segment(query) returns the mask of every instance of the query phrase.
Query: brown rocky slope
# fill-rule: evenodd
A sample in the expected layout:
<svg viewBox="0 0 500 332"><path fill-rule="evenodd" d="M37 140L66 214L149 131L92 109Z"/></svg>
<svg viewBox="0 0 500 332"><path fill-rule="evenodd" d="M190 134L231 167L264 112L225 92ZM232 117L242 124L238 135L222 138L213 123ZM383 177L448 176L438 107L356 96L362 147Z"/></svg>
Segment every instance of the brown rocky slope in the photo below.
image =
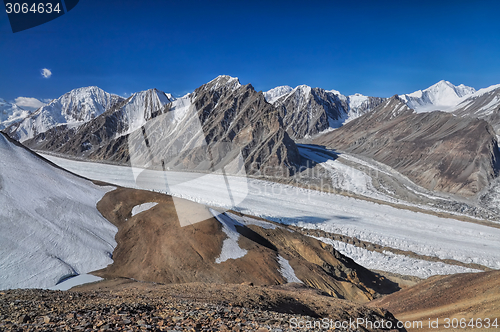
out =
<svg viewBox="0 0 500 332"><path fill-rule="evenodd" d="M314 140L315 144L325 145L330 148L366 156L393 167L416 183L428 189L468 196L473 196L485 188L498 174L500 166L500 156L495 133L492 128L486 121L474 119L456 117L451 114L437 111L428 113L416 113L405 105L404 101L395 96L370 112L334 131L323 135Z"/></svg>
<svg viewBox="0 0 500 332"><path fill-rule="evenodd" d="M221 255L223 243L228 237L224 232L222 223L212 215L206 207L189 201L180 200L183 204L173 203L172 197L147 191L120 188L106 194L98 205L99 212L119 228L116 238L118 244L113 254L113 264L94 274L107 278L125 277L145 281L164 283L202 282L231 284L249 282L259 285L270 285L285 284L289 279L283 271L282 260L288 261L297 278L306 285L319 289L335 297L362 302L366 302L382 294L390 293L398 289L396 285L384 278L358 265L332 248L314 239L280 226L265 222L238 218L237 214L225 213L226 218L235 218L235 228L239 234L237 245L246 252L242 257L215 262ZM177 216L179 209L199 220L206 220L182 227ZM132 217L131 212L134 206L149 202L159 203L152 208Z"/></svg>
<svg viewBox="0 0 500 332"><path fill-rule="evenodd" d="M450 319L465 320L468 325L473 318L475 327L467 325L459 331L495 331L500 325L500 271L489 271L491 272L457 274L448 276L438 276L432 277L412 287L370 302L371 306L388 308L400 321L423 321L423 328L417 331L439 330L428 326L429 319L434 322L439 318L439 329L445 330L446 318ZM497 319L497 327L486 328L486 319L489 319L491 324ZM478 318L482 321L482 328L477 325Z"/></svg>

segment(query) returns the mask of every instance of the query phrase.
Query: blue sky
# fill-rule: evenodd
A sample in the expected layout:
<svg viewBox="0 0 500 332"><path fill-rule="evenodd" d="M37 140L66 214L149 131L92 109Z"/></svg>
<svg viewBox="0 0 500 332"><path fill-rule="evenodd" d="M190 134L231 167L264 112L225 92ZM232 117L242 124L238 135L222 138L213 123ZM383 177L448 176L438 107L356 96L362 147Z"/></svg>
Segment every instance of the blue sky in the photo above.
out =
<svg viewBox="0 0 500 332"><path fill-rule="evenodd" d="M345 94L361 93L367 95L387 97L397 93L407 93L427 87L442 79L479 88L500 83L500 5L498 1L313 1L185 1L81 0L74 9L56 20L16 34L11 31L6 13L0 12L0 97L11 100L19 96L42 98L55 98L72 89L83 86L96 85L109 92L123 95L154 87L178 96L189 92L221 74L239 77L242 84L250 83L258 90L267 90L276 86L305 84L326 89L335 89ZM43 68L50 69L53 75L46 79L40 74Z"/></svg>

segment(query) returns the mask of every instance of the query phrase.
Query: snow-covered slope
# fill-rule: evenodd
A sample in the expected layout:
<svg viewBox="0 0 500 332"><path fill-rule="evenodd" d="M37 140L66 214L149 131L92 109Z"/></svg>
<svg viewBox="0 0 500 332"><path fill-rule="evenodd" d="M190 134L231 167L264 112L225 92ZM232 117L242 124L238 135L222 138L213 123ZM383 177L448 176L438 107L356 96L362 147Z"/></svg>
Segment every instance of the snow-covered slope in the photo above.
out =
<svg viewBox="0 0 500 332"><path fill-rule="evenodd" d="M110 94L95 86L75 89L54 100L47 105L42 107L17 125L11 127L8 131L9 135L22 142L61 124L66 124L70 126L77 126L89 121L103 113L110 108L123 100L123 98L116 95Z"/></svg>
<svg viewBox="0 0 500 332"><path fill-rule="evenodd" d="M283 96L289 94L294 89L291 87L286 85L284 86L279 86L263 93L266 99L266 101L272 104L277 100Z"/></svg>
<svg viewBox="0 0 500 332"><path fill-rule="evenodd" d="M460 116L474 117L485 120L490 123L495 130L498 136L500 137L500 85L494 85L487 88L481 89L475 93L462 99L462 100L453 110L453 114Z"/></svg>
<svg viewBox="0 0 500 332"><path fill-rule="evenodd" d="M18 106L18 105L6 102L5 100L0 98L0 130L2 130L10 125L15 122L23 119L29 116L30 112Z"/></svg>
<svg viewBox="0 0 500 332"><path fill-rule="evenodd" d="M111 256L116 244L114 237L117 231L116 227L106 220L96 208L96 204L111 187L98 187L90 182L51 165L39 157L0 134L0 283L0 289L17 288L44 288L53 286L66 277L85 273L105 267L112 262Z"/></svg>
<svg viewBox="0 0 500 332"><path fill-rule="evenodd" d="M446 111L455 106L465 97L473 94L477 91L474 88L463 85L456 86L447 81L441 80L441 81L424 90L419 90L409 94L400 95L399 97L405 101L409 107L419 112L428 112L438 110Z"/></svg>
<svg viewBox="0 0 500 332"><path fill-rule="evenodd" d="M175 98L168 94L156 89L150 89L144 91L138 92L132 95L128 100L126 104L117 111L119 121L120 121L124 124L123 126L126 130L123 132L116 132L116 136L119 136L130 133L138 129L142 126L149 120L164 112L166 105L172 102Z"/></svg>

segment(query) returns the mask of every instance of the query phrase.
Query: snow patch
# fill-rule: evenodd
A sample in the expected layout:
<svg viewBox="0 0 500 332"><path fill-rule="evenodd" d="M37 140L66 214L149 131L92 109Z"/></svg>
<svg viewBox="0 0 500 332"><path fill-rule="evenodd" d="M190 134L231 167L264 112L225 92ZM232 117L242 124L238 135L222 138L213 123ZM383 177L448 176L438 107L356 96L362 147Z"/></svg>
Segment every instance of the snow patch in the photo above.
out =
<svg viewBox="0 0 500 332"><path fill-rule="evenodd" d="M243 257L247 254L247 250L240 248L238 242L240 235L237 231L235 226L242 226L238 222L228 216L224 214L221 214L213 209L209 209L212 214L218 221L222 224L224 233L227 235L227 239L224 240L220 256L216 259L215 263L219 264L228 260L229 259L237 259Z"/></svg>
<svg viewBox="0 0 500 332"><path fill-rule="evenodd" d="M56 290L65 291L77 286L100 281L105 279L93 275L87 274L81 274L83 275L78 275L74 277L69 278L60 283L59 283L55 286L48 288L51 290Z"/></svg>
<svg viewBox="0 0 500 332"><path fill-rule="evenodd" d="M288 260L287 260L280 255L278 255L278 263L280 264L280 268L279 270L282 276L286 279L288 283L294 283L292 282L302 283L302 282L295 274L294 270L291 266Z"/></svg>
<svg viewBox="0 0 500 332"><path fill-rule="evenodd" d="M158 204L159 203L151 202L149 203L145 203L140 205L134 206L134 208L132 210L132 217L133 217L138 214L146 211L152 208Z"/></svg>

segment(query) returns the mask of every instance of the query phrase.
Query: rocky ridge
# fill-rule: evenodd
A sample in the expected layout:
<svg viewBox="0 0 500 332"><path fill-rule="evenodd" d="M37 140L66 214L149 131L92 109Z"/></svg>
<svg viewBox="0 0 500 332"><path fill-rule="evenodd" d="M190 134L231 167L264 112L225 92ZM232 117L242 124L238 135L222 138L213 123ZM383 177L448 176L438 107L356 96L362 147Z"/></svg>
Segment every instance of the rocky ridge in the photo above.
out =
<svg viewBox="0 0 500 332"><path fill-rule="evenodd" d="M314 143L326 146L333 149L354 153L372 158L394 168L425 188L469 197L480 193L499 174L500 158L495 132L487 122L482 120L458 118L448 113L440 112L416 113L408 107L404 101L395 95L374 110L334 131L315 138Z"/></svg>
<svg viewBox="0 0 500 332"><path fill-rule="evenodd" d="M287 132L293 139L298 140L316 135L323 131L340 127L345 123L365 113L370 111L383 101L385 98L368 97L358 94L350 96L345 96L334 90L329 91L319 88L312 88L306 85L300 85L293 89L287 86L278 87L265 92L266 100L281 110L283 118L283 123Z"/></svg>

